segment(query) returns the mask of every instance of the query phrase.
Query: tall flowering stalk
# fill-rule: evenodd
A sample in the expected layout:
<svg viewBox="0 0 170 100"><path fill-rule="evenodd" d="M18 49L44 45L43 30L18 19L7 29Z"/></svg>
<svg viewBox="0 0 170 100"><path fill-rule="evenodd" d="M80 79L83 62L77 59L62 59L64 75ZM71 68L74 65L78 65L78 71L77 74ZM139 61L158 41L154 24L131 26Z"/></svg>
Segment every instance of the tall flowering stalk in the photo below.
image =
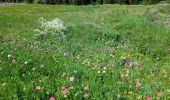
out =
<svg viewBox="0 0 170 100"><path fill-rule="evenodd" d="M40 20L39 18L40 26L37 30L36 28L35 31L37 34L38 35L50 35L61 36L63 39L65 37L64 32L66 30L66 26L65 28L64 23L61 19L57 18L50 21L45 20L44 18L40 18Z"/></svg>

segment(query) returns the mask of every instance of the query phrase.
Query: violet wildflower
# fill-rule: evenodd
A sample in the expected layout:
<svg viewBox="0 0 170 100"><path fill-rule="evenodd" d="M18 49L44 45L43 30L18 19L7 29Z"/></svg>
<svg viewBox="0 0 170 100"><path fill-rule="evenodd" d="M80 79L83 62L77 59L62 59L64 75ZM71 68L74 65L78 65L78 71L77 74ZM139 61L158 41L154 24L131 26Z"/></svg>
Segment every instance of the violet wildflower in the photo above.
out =
<svg viewBox="0 0 170 100"><path fill-rule="evenodd" d="M136 62L129 61L124 64L129 67L130 67L134 65L139 66L139 64L140 63Z"/></svg>

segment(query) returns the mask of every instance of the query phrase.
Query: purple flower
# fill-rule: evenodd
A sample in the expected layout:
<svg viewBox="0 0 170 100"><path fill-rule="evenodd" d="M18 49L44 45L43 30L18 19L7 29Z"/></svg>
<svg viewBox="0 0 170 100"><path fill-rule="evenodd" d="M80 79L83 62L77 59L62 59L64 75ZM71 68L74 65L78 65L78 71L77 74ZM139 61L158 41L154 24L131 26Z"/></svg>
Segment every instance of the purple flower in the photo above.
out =
<svg viewBox="0 0 170 100"><path fill-rule="evenodd" d="M139 62L135 62L129 61L125 63L125 67L126 66L130 67L134 65L139 66Z"/></svg>

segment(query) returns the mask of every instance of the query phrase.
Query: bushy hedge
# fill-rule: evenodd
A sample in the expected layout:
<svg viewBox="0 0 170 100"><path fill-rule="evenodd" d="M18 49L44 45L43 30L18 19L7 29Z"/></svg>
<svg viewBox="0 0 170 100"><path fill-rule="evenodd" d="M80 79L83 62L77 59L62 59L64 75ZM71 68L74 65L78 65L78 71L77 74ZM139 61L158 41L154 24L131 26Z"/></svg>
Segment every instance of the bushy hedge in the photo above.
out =
<svg viewBox="0 0 170 100"><path fill-rule="evenodd" d="M21 2L34 3L49 4L67 4L80 5L95 4L113 4L117 3L122 4L154 4L159 2L163 0L0 0L0 2ZM166 1L170 1L170 0L166 0Z"/></svg>

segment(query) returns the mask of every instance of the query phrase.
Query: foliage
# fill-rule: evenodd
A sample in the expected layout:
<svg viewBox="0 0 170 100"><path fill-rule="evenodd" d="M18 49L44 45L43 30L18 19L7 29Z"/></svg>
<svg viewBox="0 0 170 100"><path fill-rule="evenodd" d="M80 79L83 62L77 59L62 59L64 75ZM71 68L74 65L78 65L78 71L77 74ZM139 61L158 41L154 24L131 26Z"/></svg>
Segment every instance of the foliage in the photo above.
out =
<svg viewBox="0 0 170 100"><path fill-rule="evenodd" d="M32 3L30 2L34 3L49 4L65 4L80 5L95 4L113 4L117 3L122 4L129 4L127 5L132 4L142 4L140 3L145 4L154 4L159 2L163 0L1 0L0 2L23 2ZM164 0L168 2L170 1L166 0Z"/></svg>

